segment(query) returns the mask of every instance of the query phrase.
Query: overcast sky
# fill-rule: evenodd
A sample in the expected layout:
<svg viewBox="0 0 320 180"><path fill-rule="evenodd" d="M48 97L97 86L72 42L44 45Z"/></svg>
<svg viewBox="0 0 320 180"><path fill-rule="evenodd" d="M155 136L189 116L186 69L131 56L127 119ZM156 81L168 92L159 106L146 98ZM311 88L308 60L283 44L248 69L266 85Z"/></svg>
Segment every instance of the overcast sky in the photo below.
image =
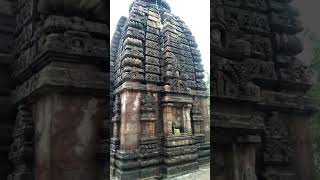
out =
<svg viewBox="0 0 320 180"><path fill-rule="evenodd" d="M319 38L320 32L320 22L318 18L320 17L320 10L319 12L320 4L320 0L294 0L292 5L299 9L300 14L299 18L302 22L305 28L312 32L317 34ZM310 39L306 38L305 38L303 42L304 42L304 51L298 56L306 65L310 65L313 55L313 43Z"/></svg>
<svg viewBox="0 0 320 180"><path fill-rule="evenodd" d="M206 71L210 72L210 0L201 0L197 1L193 0L166 0L169 4L171 8L171 12L175 15L179 16L186 24L188 26L195 38L202 56L202 62ZM110 17L110 24L111 26L110 28L112 35L115 31L117 22L122 15L128 17L129 12L129 6L133 0L110 0L110 12L111 10Z"/></svg>
<svg viewBox="0 0 320 180"><path fill-rule="evenodd" d="M294 0L293 3L293 5L299 9L300 13L300 18L302 21L305 27L307 27L311 29L312 31L317 32L319 33L320 31L319 15L320 15L319 11L320 5L320 1L318 0Z"/></svg>

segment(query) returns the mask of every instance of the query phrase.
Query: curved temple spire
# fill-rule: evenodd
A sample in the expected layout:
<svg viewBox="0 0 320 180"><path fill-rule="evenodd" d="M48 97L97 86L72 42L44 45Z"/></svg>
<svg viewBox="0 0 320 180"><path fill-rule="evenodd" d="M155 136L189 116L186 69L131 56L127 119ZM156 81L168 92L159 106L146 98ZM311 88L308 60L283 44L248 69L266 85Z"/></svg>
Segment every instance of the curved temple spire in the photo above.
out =
<svg viewBox="0 0 320 180"><path fill-rule="evenodd" d="M169 5L166 1L167 0L134 0L132 4L138 1L143 2L145 2L149 4L150 5L152 5L153 4L168 10L171 11L171 9ZM130 8L131 10L131 5Z"/></svg>

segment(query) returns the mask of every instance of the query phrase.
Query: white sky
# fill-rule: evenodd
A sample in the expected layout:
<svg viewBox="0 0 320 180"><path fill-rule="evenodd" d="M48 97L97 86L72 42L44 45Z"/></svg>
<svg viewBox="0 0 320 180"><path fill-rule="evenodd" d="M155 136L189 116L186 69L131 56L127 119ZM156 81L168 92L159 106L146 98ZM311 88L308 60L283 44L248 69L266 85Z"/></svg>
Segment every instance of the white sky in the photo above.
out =
<svg viewBox="0 0 320 180"><path fill-rule="evenodd" d="M206 71L210 73L210 0L203 0L199 1L189 0L166 0L169 4L171 8L171 13L175 15L180 17L190 29L198 45L198 49L200 50L202 57L202 63ZM117 22L122 15L128 17L129 12L129 6L133 0L110 0L110 30L112 36L115 31Z"/></svg>
<svg viewBox="0 0 320 180"><path fill-rule="evenodd" d="M319 0L294 0L292 4L294 6L298 9L300 14L299 18L302 22L304 27L312 32L317 34L319 38L320 32L320 24L318 18L320 14L319 12L320 2ZM304 47L304 51L298 56L306 65L310 65L313 57L313 43L310 39L300 37L303 39Z"/></svg>

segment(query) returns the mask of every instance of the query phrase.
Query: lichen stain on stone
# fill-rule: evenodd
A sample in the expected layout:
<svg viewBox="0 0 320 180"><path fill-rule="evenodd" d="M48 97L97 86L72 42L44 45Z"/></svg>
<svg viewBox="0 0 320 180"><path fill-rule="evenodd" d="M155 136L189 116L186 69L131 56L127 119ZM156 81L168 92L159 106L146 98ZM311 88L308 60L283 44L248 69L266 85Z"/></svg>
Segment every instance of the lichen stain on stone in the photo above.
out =
<svg viewBox="0 0 320 180"><path fill-rule="evenodd" d="M49 158L50 148L50 127L52 114L52 110L50 102L46 101L40 101L39 105L38 103L39 109L44 107L44 110L39 112L37 121L38 121L36 128L38 136L39 136L39 141L37 144L38 148L38 152L39 158L41 161L44 161Z"/></svg>
<svg viewBox="0 0 320 180"><path fill-rule="evenodd" d="M75 151L77 155L82 155L90 144L92 142L94 134L94 122L92 118L98 110L98 100L94 98L90 99L87 105L81 109L84 113L82 120L81 120L78 128L77 129L78 143L75 148Z"/></svg>
<svg viewBox="0 0 320 180"><path fill-rule="evenodd" d="M138 108L140 101L140 94L140 93L136 95L138 96L136 96L133 104L134 106L133 105L133 109L135 112Z"/></svg>
<svg viewBox="0 0 320 180"><path fill-rule="evenodd" d="M137 123L129 122L127 122L126 125L126 131L124 132L129 133L137 133L138 132L138 128Z"/></svg>

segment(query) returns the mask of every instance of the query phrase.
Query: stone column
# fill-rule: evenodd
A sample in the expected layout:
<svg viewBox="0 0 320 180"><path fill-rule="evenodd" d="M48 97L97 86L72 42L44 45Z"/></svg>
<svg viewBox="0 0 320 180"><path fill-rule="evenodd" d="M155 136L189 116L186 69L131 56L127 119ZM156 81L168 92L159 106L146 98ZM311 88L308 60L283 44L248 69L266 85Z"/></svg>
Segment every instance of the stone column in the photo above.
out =
<svg viewBox="0 0 320 180"><path fill-rule="evenodd" d="M296 117L292 117L292 115L288 115L284 117L290 120L291 135L290 135L293 142L292 144L294 145L296 149L295 148L296 155L291 157L295 158L294 159L294 165L297 170L296 172L297 174L297 179L306 179L315 180L316 178L315 168L313 156L312 139L311 133L312 131L310 125L310 121L306 120L306 116L310 116L308 115L297 115ZM290 149L291 151L294 149Z"/></svg>
<svg viewBox="0 0 320 180"><path fill-rule="evenodd" d="M202 115L203 119L202 132L205 136L205 140L209 142L210 142L210 122L209 115L208 111L209 113L209 108L208 103L209 99L206 97L207 98L202 98L201 100L202 110L203 108Z"/></svg>
<svg viewBox="0 0 320 180"><path fill-rule="evenodd" d="M237 144L234 144L234 152L233 152L235 157L234 166L234 172L235 177L233 178L240 180L257 180L256 171L256 147L258 143L261 143L261 138L258 136L239 136L237 140Z"/></svg>
<svg viewBox="0 0 320 180"><path fill-rule="evenodd" d="M120 137L120 141L121 149L127 150L128 149L137 149L139 146L140 138L141 134L140 113L140 103L141 93L139 92L133 92L125 91L121 93L121 118Z"/></svg>
<svg viewBox="0 0 320 180"><path fill-rule="evenodd" d="M173 104L171 103L166 103L164 104L163 105L163 133L165 136L169 136L172 135L172 129L173 111L172 112Z"/></svg>
<svg viewBox="0 0 320 180"><path fill-rule="evenodd" d="M97 178L96 165L96 161L95 157L98 144L98 133L97 131L102 124L101 120L104 116L105 110L103 105L104 101L96 97L87 95L78 95L53 93L39 99L33 106L33 110L35 125L35 138L36 180L42 180L75 179L84 180Z"/></svg>
<svg viewBox="0 0 320 180"><path fill-rule="evenodd" d="M106 14L107 10L105 2L100 0L83 4L81 0L77 1L64 0L60 1L42 0L17 1L17 35L15 41L15 61L12 75L16 82L16 88L13 94L13 103L20 104L24 102L32 105L32 115L35 129L34 142L35 152L33 156L35 160L34 171L36 180L103 179L101 171L105 166L107 157L101 159L101 149L106 149L106 134L99 133L104 130L107 115L106 106L108 79L107 72L107 58L109 33L106 21Z"/></svg>

